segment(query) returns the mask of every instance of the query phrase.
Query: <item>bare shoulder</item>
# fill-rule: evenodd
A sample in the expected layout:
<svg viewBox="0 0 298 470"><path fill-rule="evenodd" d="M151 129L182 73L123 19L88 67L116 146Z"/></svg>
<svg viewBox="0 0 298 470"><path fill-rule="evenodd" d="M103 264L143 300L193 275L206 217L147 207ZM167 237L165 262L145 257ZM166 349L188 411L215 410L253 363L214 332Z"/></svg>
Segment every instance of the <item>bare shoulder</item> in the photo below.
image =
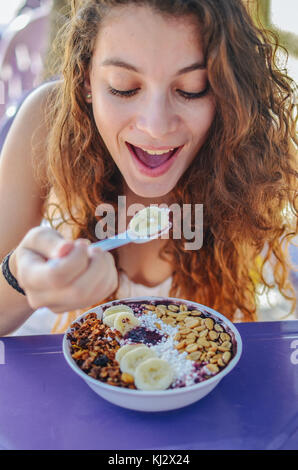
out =
<svg viewBox="0 0 298 470"><path fill-rule="evenodd" d="M17 245L22 238L29 229L40 224L43 217L44 198L46 194L44 181L36 176L36 164L41 163L41 168L45 168L46 145L48 132L47 115L50 95L59 82L54 82L40 86L27 97L18 111L11 126L3 146L0 157L0 255Z"/></svg>
<svg viewBox="0 0 298 470"><path fill-rule="evenodd" d="M48 127L47 120L50 103L50 98L52 94L59 85L59 82L50 82L40 86L28 95L22 104L15 117L8 133L1 152L0 161L0 170L4 171L8 168L12 168L21 167L29 171L30 166L33 173L33 156L34 152L38 152L38 159L42 160L46 153L45 151L48 132Z"/></svg>
<svg viewBox="0 0 298 470"><path fill-rule="evenodd" d="M31 92L26 98L23 103L20 109L19 113L29 109L34 110L37 112L42 111L42 107L46 104L48 98L53 92L61 83L61 81L52 81L43 84L38 87Z"/></svg>
<svg viewBox="0 0 298 470"><path fill-rule="evenodd" d="M59 84L57 81L43 84L31 92L26 98L19 109L12 125L11 129L12 133L16 127L20 131L25 131L28 137L28 131L32 130L32 133L37 130L41 132L47 132L46 124L47 120L48 108L51 96Z"/></svg>

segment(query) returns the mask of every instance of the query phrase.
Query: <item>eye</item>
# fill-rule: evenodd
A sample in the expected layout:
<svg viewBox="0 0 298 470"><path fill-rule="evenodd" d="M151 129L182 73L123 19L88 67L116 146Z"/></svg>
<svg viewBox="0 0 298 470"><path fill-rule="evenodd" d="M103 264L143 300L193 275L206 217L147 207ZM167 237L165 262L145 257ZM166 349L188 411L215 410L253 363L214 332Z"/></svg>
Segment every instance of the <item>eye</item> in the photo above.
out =
<svg viewBox="0 0 298 470"><path fill-rule="evenodd" d="M186 100L191 100L198 99L204 96L208 93L209 89L209 83L206 88L202 91L197 93L191 93L187 92L177 89L177 92Z"/></svg>
<svg viewBox="0 0 298 470"><path fill-rule="evenodd" d="M208 93L209 89L209 83L206 88L202 91L197 93L190 93L179 89L175 90L186 100L191 100L198 99L204 96ZM125 98L128 98L135 95L138 92L139 88L134 89L125 91L114 89L116 88L109 87L108 90L111 94Z"/></svg>
<svg viewBox="0 0 298 470"><path fill-rule="evenodd" d="M111 87L109 87L108 90L111 94L123 97L129 97L135 95L138 90L139 90L138 88L136 89L126 91L122 91L115 89Z"/></svg>

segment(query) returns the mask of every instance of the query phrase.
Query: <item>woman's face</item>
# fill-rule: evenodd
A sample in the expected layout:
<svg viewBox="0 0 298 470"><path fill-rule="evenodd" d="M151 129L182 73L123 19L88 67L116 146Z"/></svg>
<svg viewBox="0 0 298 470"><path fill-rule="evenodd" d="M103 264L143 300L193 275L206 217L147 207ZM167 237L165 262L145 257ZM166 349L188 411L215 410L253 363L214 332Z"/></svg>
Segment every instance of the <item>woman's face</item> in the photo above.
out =
<svg viewBox="0 0 298 470"><path fill-rule="evenodd" d="M114 9L102 26L97 38L90 71L90 81L93 111L96 124L106 146L130 189L136 194L142 197L160 197L170 193L196 156L204 141L214 117L215 107L212 95L208 90L208 80L198 28L190 18L167 19L154 12L148 7L126 7Z"/></svg>

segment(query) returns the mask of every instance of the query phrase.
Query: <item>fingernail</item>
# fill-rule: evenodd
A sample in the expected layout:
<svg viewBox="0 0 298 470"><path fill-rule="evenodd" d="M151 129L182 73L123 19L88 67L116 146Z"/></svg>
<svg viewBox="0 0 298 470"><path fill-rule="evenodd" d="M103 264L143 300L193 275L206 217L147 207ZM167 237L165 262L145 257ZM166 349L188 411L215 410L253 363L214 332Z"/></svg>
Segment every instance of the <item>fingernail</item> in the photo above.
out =
<svg viewBox="0 0 298 470"><path fill-rule="evenodd" d="M63 257L69 254L72 250L74 246L73 242L65 242L58 250L58 257Z"/></svg>

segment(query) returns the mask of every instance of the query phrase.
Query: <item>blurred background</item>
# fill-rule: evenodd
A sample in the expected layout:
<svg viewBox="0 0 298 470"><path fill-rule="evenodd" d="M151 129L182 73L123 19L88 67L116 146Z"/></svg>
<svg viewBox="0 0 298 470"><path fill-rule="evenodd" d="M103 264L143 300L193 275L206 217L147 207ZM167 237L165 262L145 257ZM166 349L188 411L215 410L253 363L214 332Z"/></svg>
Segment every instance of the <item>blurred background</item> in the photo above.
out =
<svg viewBox="0 0 298 470"><path fill-rule="evenodd" d="M0 152L10 126L21 103L30 91L46 80L52 79L54 72L51 67L50 53L52 49L52 45L57 32L64 23L70 12L72 0L11 0L7 1L1 0L0 5ZM281 48L278 57L279 67L287 72L290 77L295 80L297 92L298 74L298 0L242 0L247 6L256 24L277 33L280 44L288 50L288 58ZM298 247L291 246L290 251L294 265L298 266ZM263 320L273 317L266 314L272 309L265 298L263 299L264 313ZM295 287L298 293L298 273L293 271L292 275ZM277 305L280 301L274 297L273 304ZM280 314L285 306L281 303ZM298 319L298 306L297 305L296 315ZM274 291L273 295L277 295Z"/></svg>

